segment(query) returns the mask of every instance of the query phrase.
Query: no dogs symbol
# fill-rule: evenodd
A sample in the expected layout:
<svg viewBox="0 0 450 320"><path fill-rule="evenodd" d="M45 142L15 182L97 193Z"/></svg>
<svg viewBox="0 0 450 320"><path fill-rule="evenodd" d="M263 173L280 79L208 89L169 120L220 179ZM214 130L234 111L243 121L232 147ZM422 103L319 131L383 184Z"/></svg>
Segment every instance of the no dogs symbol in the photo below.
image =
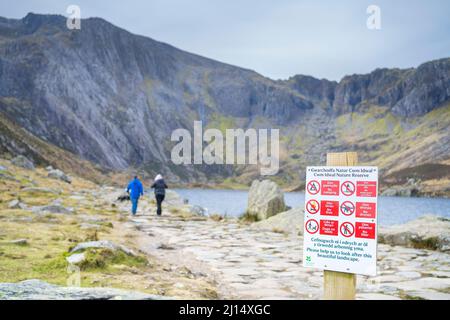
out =
<svg viewBox="0 0 450 320"><path fill-rule="evenodd" d="M319 201L314 200L310 200L307 202L306 209L310 214L316 214L319 210L320 206L318 202Z"/></svg>
<svg viewBox="0 0 450 320"><path fill-rule="evenodd" d="M345 222L341 224L340 229L340 233L345 237L350 237L354 234L355 230L355 229L352 223L348 222Z"/></svg>
<svg viewBox="0 0 450 320"><path fill-rule="evenodd" d="M313 219L311 219L307 221L305 225L306 229L307 232L311 234L312 234L316 233L319 229L319 225L317 221Z"/></svg>
<svg viewBox="0 0 450 320"><path fill-rule="evenodd" d="M309 182L307 186L307 189L310 194L314 195L318 193L319 193L320 189L320 185L318 181L313 180Z"/></svg>
<svg viewBox="0 0 450 320"><path fill-rule="evenodd" d="M346 196L350 196L354 194L355 190L355 186L353 182L349 181L345 181L341 186L341 192Z"/></svg>
<svg viewBox="0 0 450 320"><path fill-rule="evenodd" d="M352 202L348 201L346 201L342 203L340 207L340 210L344 215L348 216L352 215L355 211L355 206Z"/></svg>

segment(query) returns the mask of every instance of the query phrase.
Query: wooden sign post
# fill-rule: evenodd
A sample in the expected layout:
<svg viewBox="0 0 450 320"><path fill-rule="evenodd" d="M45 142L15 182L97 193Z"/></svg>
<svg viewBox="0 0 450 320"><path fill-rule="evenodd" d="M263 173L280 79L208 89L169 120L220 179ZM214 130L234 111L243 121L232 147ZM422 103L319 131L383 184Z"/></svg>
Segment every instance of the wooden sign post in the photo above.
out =
<svg viewBox="0 0 450 320"><path fill-rule="evenodd" d="M329 300L354 300L356 292L356 274L332 271L324 270L324 299ZM358 161L356 152L345 152L341 153L327 153L327 166L356 166Z"/></svg>

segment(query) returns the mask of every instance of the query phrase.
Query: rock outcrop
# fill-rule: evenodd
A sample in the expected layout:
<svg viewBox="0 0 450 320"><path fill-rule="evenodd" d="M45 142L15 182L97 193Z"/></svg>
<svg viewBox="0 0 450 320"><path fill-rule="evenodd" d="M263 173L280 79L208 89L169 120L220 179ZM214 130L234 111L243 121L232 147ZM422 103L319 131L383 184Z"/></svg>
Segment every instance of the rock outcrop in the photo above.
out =
<svg viewBox="0 0 450 320"><path fill-rule="evenodd" d="M31 210L36 213L50 213L69 214L73 214L74 212L73 208L67 208L61 205L55 204L51 204L49 205L32 207Z"/></svg>
<svg viewBox="0 0 450 320"><path fill-rule="evenodd" d="M267 219L272 216L284 211L286 207L284 201L284 197L283 193L276 183L272 181L268 180L258 181L260 180L255 180L252 184L248 193L247 215L254 216L259 220Z"/></svg>
<svg viewBox="0 0 450 320"><path fill-rule="evenodd" d="M73 248L70 252L73 253L77 253L80 251L84 251L84 250L93 248L96 249L108 249L112 251L120 250L131 256L136 256L136 253L132 250L122 245L118 245L110 241L106 240L102 240L98 241L92 241L88 242L80 243Z"/></svg>
<svg viewBox="0 0 450 320"><path fill-rule="evenodd" d="M251 225L254 228L277 232L290 233L288 234L302 235L303 233L304 210L301 208L294 208L287 211L282 212L274 216L270 217L265 220L260 221Z"/></svg>
<svg viewBox="0 0 450 320"><path fill-rule="evenodd" d="M35 168L34 163L24 156L20 155L11 160L11 163L16 166L24 168L30 170L34 170Z"/></svg>
<svg viewBox="0 0 450 320"><path fill-rule="evenodd" d="M48 177L55 179L57 179L61 180L70 184L72 181L70 177L68 176L62 171L58 169L53 169L48 172Z"/></svg>
<svg viewBox="0 0 450 320"><path fill-rule="evenodd" d="M450 252L450 219L446 218L429 215L418 218L404 224L380 228L379 233L379 242L394 245L417 248L424 248L446 252Z"/></svg>
<svg viewBox="0 0 450 320"><path fill-rule="evenodd" d="M23 209L23 210L27 209L27 206L23 203L16 199L11 201L8 204L8 208L13 209Z"/></svg>
<svg viewBox="0 0 450 320"><path fill-rule="evenodd" d="M404 185L399 185L391 187L388 188L382 191L380 195L383 196L399 196L408 197L419 196L421 191L421 187L420 182L413 179L409 179Z"/></svg>
<svg viewBox="0 0 450 320"><path fill-rule="evenodd" d="M166 299L161 296L147 294L143 293L111 288L69 287L64 287L55 285L36 279L32 279L16 283L0 283L0 300L155 300Z"/></svg>

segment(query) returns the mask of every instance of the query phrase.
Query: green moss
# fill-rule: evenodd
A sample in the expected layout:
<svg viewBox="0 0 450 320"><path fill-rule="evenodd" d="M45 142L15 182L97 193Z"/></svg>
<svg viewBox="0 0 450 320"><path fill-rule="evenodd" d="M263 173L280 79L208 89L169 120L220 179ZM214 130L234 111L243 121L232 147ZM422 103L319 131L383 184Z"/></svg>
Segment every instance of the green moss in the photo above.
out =
<svg viewBox="0 0 450 320"><path fill-rule="evenodd" d="M213 98L210 94L208 90L210 82L209 79L209 71L208 71L204 73L203 78L203 90L202 92L203 100L207 106L214 109L216 106L215 100Z"/></svg>
<svg viewBox="0 0 450 320"><path fill-rule="evenodd" d="M147 259L142 256L132 256L127 254L121 250L99 249L89 249L85 251L85 255L86 259L80 264L80 270L87 270L104 269L112 266L113 265L124 265L132 267L141 267L147 265Z"/></svg>
<svg viewBox="0 0 450 320"><path fill-rule="evenodd" d="M210 119L206 128L207 129L212 128L220 130L224 136L225 138L226 130L227 129L232 129L236 128L236 123L234 118L222 115L222 114L215 113L210 116Z"/></svg>
<svg viewBox="0 0 450 320"><path fill-rule="evenodd" d="M414 248L420 249L424 249L437 250L439 247L439 242L440 242L438 237L427 237L429 238L421 239L411 239Z"/></svg>
<svg viewBox="0 0 450 320"><path fill-rule="evenodd" d="M251 223L259 221L257 215L250 214L247 210L246 212L239 217L239 220L243 222Z"/></svg>

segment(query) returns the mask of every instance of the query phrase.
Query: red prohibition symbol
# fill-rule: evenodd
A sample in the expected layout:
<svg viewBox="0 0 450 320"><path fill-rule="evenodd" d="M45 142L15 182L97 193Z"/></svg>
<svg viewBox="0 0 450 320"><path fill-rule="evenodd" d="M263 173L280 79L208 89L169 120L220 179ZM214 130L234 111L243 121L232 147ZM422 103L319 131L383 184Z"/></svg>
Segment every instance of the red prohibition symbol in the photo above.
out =
<svg viewBox="0 0 450 320"><path fill-rule="evenodd" d="M355 190L355 186L353 182L349 181L345 181L341 186L341 192L346 196L350 196L354 194Z"/></svg>
<svg viewBox="0 0 450 320"><path fill-rule="evenodd" d="M307 188L308 192L313 195L318 194L320 190L320 185L318 181L314 180L313 180L308 183Z"/></svg>
<svg viewBox="0 0 450 320"><path fill-rule="evenodd" d="M310 200L307 202L306 209L310 214L315 214L319 211L320 207L319 203L318 201L313 199L314 200Z"/></svg>
<svg viewBox="0 0 450 320"><path fill-rule="evenodd" d="M319 225L317 221L313 219L311 219L306 222L305 227L306 231L311 234L315 234L319 229Z"/></svg>
<svg viewBox="0 0 450 320"><path fill-rule="evenodd" d="M345 201L341 204L340 209L341 213L347 216L348 216L352 215L355 211L355 206L352 202L348 201Z"/></svg>
<svg viewBox="0 0 450 320"><path fill-rule="evenodd" d="M350 237L354 234L355 230L355 229L352 223L348 222L345 222L341 224L340 229L341 234L345 237Z"/></svg>

